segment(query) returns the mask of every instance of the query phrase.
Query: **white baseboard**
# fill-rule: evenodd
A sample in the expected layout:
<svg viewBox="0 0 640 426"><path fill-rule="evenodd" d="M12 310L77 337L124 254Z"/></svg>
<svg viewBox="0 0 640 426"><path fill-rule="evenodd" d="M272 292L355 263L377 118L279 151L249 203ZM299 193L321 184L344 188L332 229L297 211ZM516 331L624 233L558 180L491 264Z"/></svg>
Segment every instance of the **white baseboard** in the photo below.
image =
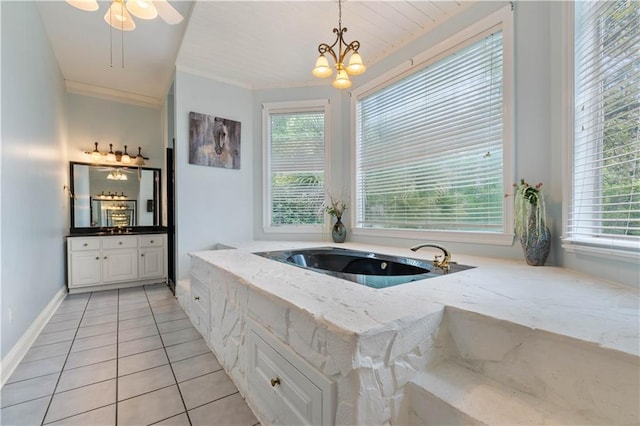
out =
<svg viewBox="0 0 640 426"><path fill-rule="evenodd" d="M26 331L7 354L0 362L0 386L3 386L14 371L42 330L67 295L67 291L66 287L62 287L54 296L48 304L36 318Z"/></svg>

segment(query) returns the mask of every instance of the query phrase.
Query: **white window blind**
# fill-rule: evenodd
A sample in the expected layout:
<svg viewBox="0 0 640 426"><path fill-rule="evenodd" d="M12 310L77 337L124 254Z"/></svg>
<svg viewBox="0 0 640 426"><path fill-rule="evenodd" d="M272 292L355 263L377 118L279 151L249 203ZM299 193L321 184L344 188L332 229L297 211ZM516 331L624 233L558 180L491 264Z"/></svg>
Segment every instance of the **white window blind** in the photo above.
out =
<svg viewBox="0 0 640 426"><path fill-rule="evenodd" d="M268 115L268 136L269 154L268 175L270 191L270 226L301 225L321 225L324 219L322 208L325 192L325 117L324 110L318 111L284 112L270 111Z"/></svg>
<svg viewBox="0 0 640 426"><path fill-rule="evenodd" d="M572 199L568 220L567 242L618 249L638 251L640 244L640 2L623 0L602 2L575 2L574 65L574 133Z"/></svg>
<svg viewBox="0 0 640 426"><path fill-rule="evenodd" d="M356 226L362 228L417 229L460 231L504 232L503 132L503 38L501 30L467 44L441 59L374 93L363 96L356 103Z"/></svg>

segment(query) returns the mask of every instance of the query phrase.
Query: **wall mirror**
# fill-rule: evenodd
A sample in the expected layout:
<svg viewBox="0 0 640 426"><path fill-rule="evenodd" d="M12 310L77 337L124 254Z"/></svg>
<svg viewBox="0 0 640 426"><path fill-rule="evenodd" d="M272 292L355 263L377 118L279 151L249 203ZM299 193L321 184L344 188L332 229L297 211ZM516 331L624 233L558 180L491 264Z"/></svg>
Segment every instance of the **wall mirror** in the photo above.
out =
<svg viewBox="0 0 640 426"><path fill-rule="evenodd" d="M160 226L161 202L160 190L161 170L154 168L101 165L71 162L70 167L71 197L71 229L83 229L125 227L147 227Z"/></svg>

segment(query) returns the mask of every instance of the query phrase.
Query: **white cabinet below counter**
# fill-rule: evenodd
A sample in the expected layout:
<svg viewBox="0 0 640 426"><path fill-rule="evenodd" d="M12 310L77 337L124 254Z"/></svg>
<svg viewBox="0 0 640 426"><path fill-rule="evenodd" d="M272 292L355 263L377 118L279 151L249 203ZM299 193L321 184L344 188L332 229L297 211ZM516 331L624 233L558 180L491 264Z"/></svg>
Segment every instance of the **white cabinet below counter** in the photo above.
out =
<svg viewBox="0 0 640 426"><path fill-rule="evenodd" d="M166 263L167 255L166 234L144 234L142 235L84 236L67 237L67 284L70 293L110 289L146 284L166 282Z"/></svg>

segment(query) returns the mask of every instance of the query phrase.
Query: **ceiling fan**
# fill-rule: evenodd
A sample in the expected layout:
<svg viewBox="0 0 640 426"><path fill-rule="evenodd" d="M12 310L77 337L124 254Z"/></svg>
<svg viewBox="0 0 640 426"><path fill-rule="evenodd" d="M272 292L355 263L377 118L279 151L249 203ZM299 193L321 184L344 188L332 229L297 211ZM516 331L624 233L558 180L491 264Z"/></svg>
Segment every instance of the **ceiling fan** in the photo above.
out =
<svg viewBox="0 0 640 426"><path fill-rule="evenodd" d="M167 24L174 25L179 23L183 20L183 16L166 0L111 0L111 4L103 19L111 26L117 29L125 31L131 31L137 27L131 15L141 19L150 20L160 16ZM99 7L97 0L66 0L67 3L81 10L88 11L96 11Z"/></svg>

